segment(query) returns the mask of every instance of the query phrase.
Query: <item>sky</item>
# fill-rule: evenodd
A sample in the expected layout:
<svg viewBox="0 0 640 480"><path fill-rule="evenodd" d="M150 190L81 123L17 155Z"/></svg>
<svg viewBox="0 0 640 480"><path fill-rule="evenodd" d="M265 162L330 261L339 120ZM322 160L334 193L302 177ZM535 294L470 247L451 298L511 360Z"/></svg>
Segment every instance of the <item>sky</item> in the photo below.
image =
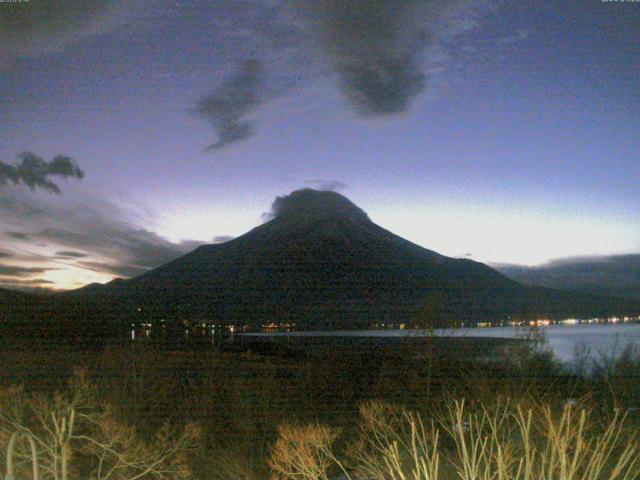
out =
<svg viewBox="0 0 640 480"><path fill-rule="evenodd" d="M514 2L505 0L243 0L189 1L33 0L0 4L0 287L65 289L140 274L205 243L227 241L266 221L274 198L304 187L339 191L365 210L374 222L418 244L443 254L496 264L539 265L554 259L640 252L640 195L640 2L575 0Z"/></svg>

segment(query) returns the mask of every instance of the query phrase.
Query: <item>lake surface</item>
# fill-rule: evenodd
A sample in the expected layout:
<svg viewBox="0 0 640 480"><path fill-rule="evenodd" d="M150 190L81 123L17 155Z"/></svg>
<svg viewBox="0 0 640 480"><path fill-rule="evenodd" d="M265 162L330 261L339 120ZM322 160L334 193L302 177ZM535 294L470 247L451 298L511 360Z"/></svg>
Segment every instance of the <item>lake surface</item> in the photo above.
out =
<svg viewBox="0 0 640 480"><path fill-rule="evenodd" d="M569 363L573 361L576 348L588 348L588 353L591 358L597 358L603 355L618 355L629 343L640 348L640 323L622 323L620 324L597 324L555 325L536 327L545 334L549 346L559 360ZM424 335L424 331L418 330L345 330L341 331L319 331L297 332L263 333L246 334L256 336L327 336L384 337L417 336ZM523 338L530 332L530 327L490 327L488 328L471 328L437 329L432 332L436 335L441 336L489 337L500 338Z"/></svg>

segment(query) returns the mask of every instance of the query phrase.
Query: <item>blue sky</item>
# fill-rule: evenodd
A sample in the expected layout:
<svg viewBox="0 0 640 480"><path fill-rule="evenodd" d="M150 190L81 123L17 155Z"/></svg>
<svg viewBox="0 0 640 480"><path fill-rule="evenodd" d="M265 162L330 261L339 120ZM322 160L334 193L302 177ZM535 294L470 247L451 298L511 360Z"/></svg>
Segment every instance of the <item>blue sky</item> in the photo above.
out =
<svg viewBox="0 0 640 480"><path fill-rule="evenodd" d="M59 152L74 158L87 175L82 181L60 179L61 196L8 183L0 189L0 283L6 286L47 286L61 289L143 272L203 242L219 241L239 235L262 222L274 198L303 187L336 189L362 207L377 224L440 253L496 263L539 264L554 258L640 252L637 186L640 176L640 4L632 2L567 1L409 0L401 10L393 1L354 0L346 11L337 0L262 0L111 2L58 0L47 9L35 0L22 4L0 4L0 161L15 165L17 153L30 150L48 161ZM239 126L247 131L229 141L219 142L225 132L237 133ZM206 152L217 141L224 146Z"/></svg>

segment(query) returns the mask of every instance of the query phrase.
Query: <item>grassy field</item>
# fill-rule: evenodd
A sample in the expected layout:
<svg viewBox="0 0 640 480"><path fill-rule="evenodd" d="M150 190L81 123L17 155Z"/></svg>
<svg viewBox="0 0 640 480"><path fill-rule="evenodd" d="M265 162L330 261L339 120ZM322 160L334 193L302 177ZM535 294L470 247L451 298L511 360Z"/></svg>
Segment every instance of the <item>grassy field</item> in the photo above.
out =
<svg viewBox="0 0 640 480"><path fill-rule="evenodd" d="M9 437L16 429L28 429L38 440L42 478L60 479L241 478L326 479L341 475L355 479L541 479L640 478L638 442L640 383L640 362L636 351L619 361L601 362L590 376L565 370L539 345L516 343L490 359L444 354L425 340L424 355L369 355L365 354L293 356L288 351L266 355L243 351L222 353L159 350L148 345L113 346L100 351L28 346L4 346L0 352L0 445L3 457ZM18 478L31 478L27 462L20 464ZM19 443L20 459L28 460L27 443Z"/></svg>

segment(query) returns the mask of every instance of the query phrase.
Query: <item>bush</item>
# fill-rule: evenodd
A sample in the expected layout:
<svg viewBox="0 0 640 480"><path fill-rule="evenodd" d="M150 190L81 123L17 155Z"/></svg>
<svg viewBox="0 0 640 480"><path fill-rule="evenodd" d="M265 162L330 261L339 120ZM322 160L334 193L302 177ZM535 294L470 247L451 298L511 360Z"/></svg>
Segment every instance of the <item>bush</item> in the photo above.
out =
<svg viewBox="0 0 640 480"><path fill-rule="evenodd" d="M28 393L21 387L11 387L0 390L0 445L6 446L11 435L17 431L24 432L35 441L41 479L66 480L70 478L127 480L146 479L191 479L191 472L185 454L195 447L199 436L199 431L195 424L188 424L182 429L174 429L165 423L150 440L144 439L136 433L135 429L116 418L110 406L99 401L94 387L88 382L83 374L76 374L66 391L50 396ZM31 458L29 444L24 440L16 444L14 456L22 474Z"/></svg>

